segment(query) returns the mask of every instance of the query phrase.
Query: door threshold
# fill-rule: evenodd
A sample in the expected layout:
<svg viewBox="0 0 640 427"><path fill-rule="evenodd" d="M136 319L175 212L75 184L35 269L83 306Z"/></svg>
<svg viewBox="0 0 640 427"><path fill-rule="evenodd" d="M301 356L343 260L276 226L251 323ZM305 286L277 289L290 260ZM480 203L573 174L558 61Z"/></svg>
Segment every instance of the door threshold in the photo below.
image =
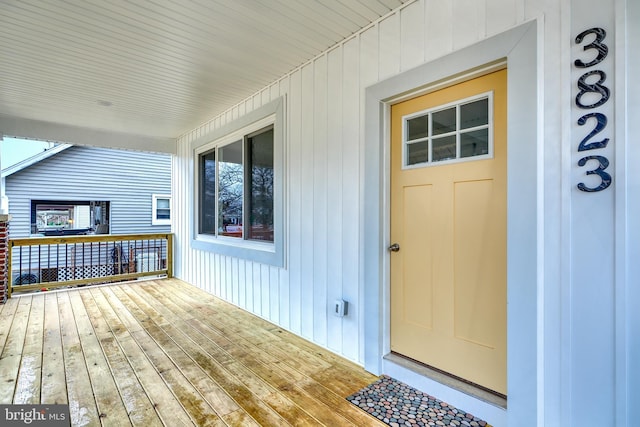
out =
<svg viewBox="0 0 640 427"><path fill-rule="evenodd" d="M383 357L386 360L434 381L489 404L507 410L507 397L503 395L446 373L397 353L390 353Z"/></svg>

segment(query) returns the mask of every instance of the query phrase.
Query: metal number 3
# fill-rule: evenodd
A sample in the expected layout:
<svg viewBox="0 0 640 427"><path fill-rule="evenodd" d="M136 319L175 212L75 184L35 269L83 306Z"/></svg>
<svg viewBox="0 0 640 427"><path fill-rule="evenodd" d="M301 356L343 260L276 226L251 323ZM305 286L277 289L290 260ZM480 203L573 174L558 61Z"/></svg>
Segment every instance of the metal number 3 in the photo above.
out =
<svg viewBox="0 0 640 427"><path fill-rule="evenodd" d="M602 42L606 36L606 32L604 29L595 27L584 31L577 36L575 40L576 44L580 44L588 34L595 34L595 41L584 46L583 50L586 51L590 49L597 49L597 55L595 59L587 63L586 63L579 59L574 60L575 66L581 68L587 68L602 62L606 57L608 53L608 46Z"/></svg>
<svg viewBox="0 0 640 427"><path fill-rule="evenodd" d="M601 191L605 189L611 185L612 178L610 174L604 171L609 166L609 162L607 158L603 156L595 155L582 157L578 162L578 166L583 166L590 160L594 160L598 161L599 165L596 169L592 170L586 172L587 175L597 175L600 177L601 181L600 185L596 187L588 187L583 183L579 183L577 186L579 190L586 192L596 192Z"/></svg>

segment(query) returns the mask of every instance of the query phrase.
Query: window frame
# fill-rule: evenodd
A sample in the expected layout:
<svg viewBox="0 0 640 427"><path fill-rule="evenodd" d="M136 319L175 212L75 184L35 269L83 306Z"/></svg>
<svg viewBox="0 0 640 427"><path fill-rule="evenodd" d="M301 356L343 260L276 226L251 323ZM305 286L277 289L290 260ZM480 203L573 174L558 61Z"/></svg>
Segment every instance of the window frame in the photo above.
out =
<svg viewBox="0 0 640 427"><path fill-rule="evenodd" d="M192 163L192 199L190 205L194 207L191 219L191 248L197 249L271 265L284 267L284 184L285 180L283 127L284 121L284 98L281 97L191 142ZM273 126L273 152L274 176L273 193L274 203L273 208L274 238L273 242L268 242L232 237L200 233L201 214L200 210L201 174L202 174L200 156L218 147L240 140L270 126Z"/></svg>
<svg viewBox="0 0 640 427"><path fill-rule="evenodd" d="M273 162L273 139L274 129L271 116L257 122L239 133L235 133L219 140L204 145L195 151L198 155L197 162L200 169L198 176L200 180L198 184L201 185L204 180L203 171L203 157L214 153L213 158L216 165L214 182L216 185L215 189L214 208L215 213L214 219L217 223L209 233L202 230L203 216L199 209L198 233L204 235L220 238L229 238L221 229L220 219L221 215L220 206L221 194L219 185L221 184L221 163L229 163L222 159L222 151L235 144L239 144L240 165L242 166L242 193L239 197L241 214L239 215L243 229L242 234L230 238L254 241L262 241L251 237L251 214L250 209L252 205L251 189L252 181L251 177L253 165L251 161L251 146L253 138L270 133L272 134L271 147L271 162ZM198 198L201 203L204 196L199 188ZM264 240L265 243L273 244L273 240ZM273 203L271 209L273 215ZM261 127L262 123L267 126Z"/></svg>
<svg viewBox="0 0 640 427"><path fill-rule="evenodd" d="M494 158L494 136L493 132L494 126L494 108L493 91L488 91L453 101L448 103L442 104L409 114L402 117L402 169L404 170L429 167L489 159ZM408 145L415 143L420 141L407 141L407 133L408 121L417 117L425 116L429 115L429 123L428 136L420 139L428 142L428 154L429 160L424 162L408 164ZM488 133L488 153L480 155L465 157L460 157L460 135L471 132L479 128L486 126ZM483 99L488 99L488 124L464 129L460 129L460 107ZM432 114L452 108L454 106L456 110L456 130L434 137L433 133L432 118ZM433 140L445 136L451 135L456 137L456 158L432 161L433 145Z"/></svg>
<svg viewBox="0 0 640 427"><path fill-rule="evenodd" d="M152 225L156 226L171 225L171 221L172 209L171 207L172 203L172 198L170 194L152 194ZM158 209L158 199L169 199L169 211L170 219L160 219L157 217Z"/></svg>
<svg viewBox="0 0 640 427"><path fill-rule="evenodd" d="M37 218L38 206L49 205L54 205L71 207L88 206L91 210L95 203L102 203L106 204L103 215L106 222L100 224L106 224L110 233L111 225L110 221L111 215L111 200L68 200L46 199L30 199L30 236L47 235L64 235L87 234L94 233L98 226L95 222L96 218L90 212L90 225L88 229L71 227L55 227L39 229L37 225Z"/></svg>

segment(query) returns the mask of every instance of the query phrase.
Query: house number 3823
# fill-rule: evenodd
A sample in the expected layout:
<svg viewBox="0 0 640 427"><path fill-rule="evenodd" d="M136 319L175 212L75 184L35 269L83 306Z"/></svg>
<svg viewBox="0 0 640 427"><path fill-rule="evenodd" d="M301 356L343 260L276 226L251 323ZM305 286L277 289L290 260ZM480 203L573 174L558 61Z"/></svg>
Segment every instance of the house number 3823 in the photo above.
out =
<svg viewBox="0 0 640 427"><path fill-rule="evenodd" d="M584 45L583 50L588 51L595 50L595 58L587 62L577 58L573 64L578 68L586 69L585 73L580 76L577 81L578 92L575 98L575 105L581 110L590 110L576 121L579 126L591 126L578 145L578 152L590 151L594 154L587 155L579 159L578 167L596 167L586 171L586 175L595 175L600 179L599 186L589 187L580 181L577 186L579 190L586 192L599 192L609 187L612 182L612 177L606 170L609 165L609 160L604 155L598 154L598 150L603 149L608 145L611 139L596 137L607 128L607 115L599 111L599 108L609 101L611 94L609 88L605 85L606 75L604 71L593 68L604 61L608 54L608 47L603 42L606 36L606 31L601 28L590 28L577 35L575 39L576 44L582 44L585 39L594 40Z"/></svg>

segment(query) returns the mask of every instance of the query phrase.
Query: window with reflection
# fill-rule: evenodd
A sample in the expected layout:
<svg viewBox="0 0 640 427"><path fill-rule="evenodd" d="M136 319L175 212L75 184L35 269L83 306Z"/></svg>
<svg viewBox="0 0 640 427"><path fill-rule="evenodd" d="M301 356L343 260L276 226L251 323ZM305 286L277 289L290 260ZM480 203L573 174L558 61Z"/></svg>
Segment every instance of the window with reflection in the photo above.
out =
<svg viewBox="0 0 640 427"><path fill-rule="evenodd" d="M241 136L230 142L224 141L199 154L198 160L199 164L199 233L228 239L253 240L274 242L274 136L273 125L254 132Z"/></svg>
<svg viewBox="0 0 640 427"><path fill-rule="evenodd" d="M31 234L39 234L47 236L91 234L98 234L109 233L110 201L88 201L36 200L31 200Z"/></svg>

